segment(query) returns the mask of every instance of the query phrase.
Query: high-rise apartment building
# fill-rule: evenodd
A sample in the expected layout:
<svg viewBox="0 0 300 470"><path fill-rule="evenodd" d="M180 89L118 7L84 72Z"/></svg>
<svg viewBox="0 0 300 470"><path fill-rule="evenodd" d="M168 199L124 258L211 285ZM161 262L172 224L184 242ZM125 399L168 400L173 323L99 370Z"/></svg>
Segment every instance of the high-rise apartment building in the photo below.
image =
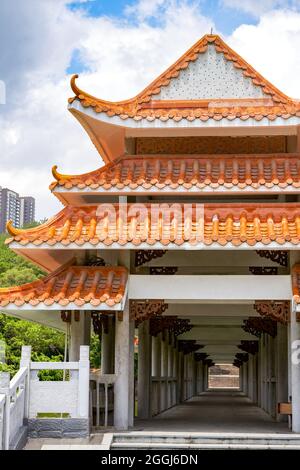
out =
<svg viewBox="0 0 300 470"><path fill-rule="evenodd" d="M5 232L6 222L11 219L17 227L21 227L33 221L35 217L35 199L32 197L20 197L18 193L10 189L0 187L0 232Z"/></svg>

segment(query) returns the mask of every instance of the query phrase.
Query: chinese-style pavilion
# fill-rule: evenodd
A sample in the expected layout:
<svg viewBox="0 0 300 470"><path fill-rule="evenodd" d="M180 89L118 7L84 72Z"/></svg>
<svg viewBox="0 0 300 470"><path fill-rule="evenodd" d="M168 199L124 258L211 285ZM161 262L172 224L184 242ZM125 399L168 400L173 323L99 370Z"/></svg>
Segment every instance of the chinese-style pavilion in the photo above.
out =
<svg viewBox="0 0 300 470"><path fill-rule="evenodd" d="M138 416L148 418L206 389L209 367L214 363L234 363L240 370L241 389L256 403L277 420L285 419L278 413L278 404L291 402L292 430L300 433L300 365L296 355L300 337L299 307L300 263L300 101L288 97L269 82L216 35L205 35L170 67L134 98L118 102L104 101L80 89L74 76L70 83L75 96L69 99L69 110L84 128L106 165L82 175L68 175L53 167L54 182L50 186L51 192L65 205L61 211L42 225L32 229L17 229L8 222L7 229L11 236L7 241L11 249L40 266L49 273L45 278L19 287L0 289L1 311L70 332L69 360L78 360L79 345L88 344L92 320L95 330L102 331L102 374L115 373L114 425L118 429L126 429L134 423L134 330L138 327Z"/></svg>

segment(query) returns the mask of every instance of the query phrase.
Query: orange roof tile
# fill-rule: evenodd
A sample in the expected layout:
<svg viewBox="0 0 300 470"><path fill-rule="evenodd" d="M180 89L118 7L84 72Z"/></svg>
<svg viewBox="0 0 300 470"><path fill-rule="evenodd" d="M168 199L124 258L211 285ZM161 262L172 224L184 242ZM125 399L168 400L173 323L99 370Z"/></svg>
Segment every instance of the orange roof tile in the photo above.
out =
<svg viewBox="0 0 300 470"><path fill-rule="evenodd" d="M172 155L154 156L124 156L112 162L97 170L81 175L62 175L57 172L57 166L53 167L53 174L57 181L51 184L50 189L54 190L62 188L66 190L78 189L83 191L87 189L94 191L100 190L109 192L127 189L132 191L139 190L145 192L153 190L159 191L164 190L173 191L179 189L189 190L192 188L198 190L210 189L214 191L228 189L235 187L242 190L250 188L283 189L289 187L300 188L300 160L297 154L277 154L275 155L222 155L214 156L208 155L176 156Z"/></svg>
<svg viewBox="0 0 300 470"><path fill-rule="evenodd" d="M100 267L78 266L64 266L44 278L30 283L15 287L5 288L0 288L0 307L6 307L12 304L17 307L22 307L29 305L34 307L42 304L45 306L51 306L57 304L60 308L65 307L72 303L79 307L85 306L89 304L94 307L104 306L112 307L121 302L124 297L127 279L127 270L122 267Z"/></svg>
<svg viewBox="0 0 300 470"><path fill-rule="evenodd" d="M292 287L293 297L294 301L298 304L300 303L300 264L297 264L293 266L291 275L292 279Z"/></svg>
<svg viewBox="0 0 300 470"><path fill-rule="evenodd" d="M245 120L253 118L259 121L265 117L272 121L279 116L286 119L294 115L300 116L300 102L287 96L270 83L232 49L217 35L206 35L195 44L178 60L139 94L132 99L116 102L106 101L95 97L79 89L75 82L79 75L74 75L71 80L71 86L76 96L69 99L69 104L78 99L84 107L92 107L96 113L104 112L110 117L117 115L122 119L132 118L137 121L144 119L151 121L158 119L164 121L171 119L178 121L185 119L192 121L198 119L205 121L209 119L220 120L224 118L231 120L238 118ZM199 55L205 52L209 44L214 45L216 51L220 53L247 77L252 79L254 85L261 87L267 98L223 99L188 100L156 100L151 98L160 92L162 87L167 86L173 78L177 78L181 71L187 68L190 62L195 61Z"/></svg>
<svg viewBox="0 0 300 470"><path fill-rule="evenodd" d="M68 206L57 215L44 224L35 228L23 230L14 228L8 223L7 228L13 238L8 239L7 243L15 242L21 247L31 244L35 247L45 245L58 247L69 246L74 243L78 246L128 246L133 247L162 246L171 248L175 246L195 246L202 243L206 246L216 244L223 246L231 244L235 246L246 245L254 246L259 242L265 245L273 243L283 245L287 242L298 246L300 239L300 203L276 204L217 204L193 205L176 203L172 205L164 204L154 204L146 206L141 204L129 204L124 212L124 206L106 204L95 206ZM204 207L204 218L202 211Z"/></svg>

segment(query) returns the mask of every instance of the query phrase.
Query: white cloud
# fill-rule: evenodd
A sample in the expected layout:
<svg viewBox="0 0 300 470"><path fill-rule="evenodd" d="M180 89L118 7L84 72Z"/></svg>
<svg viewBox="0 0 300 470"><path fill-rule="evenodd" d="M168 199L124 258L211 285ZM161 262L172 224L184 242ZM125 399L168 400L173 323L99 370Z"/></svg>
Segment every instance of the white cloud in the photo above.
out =
<svg viewBox="0 0 300 470"><path fill-rule="evenodd" d="M278 10L280 11L273 11L263 15L257 25L242 25L236 29L229 39L230 45L236 50L252 65L264 76L282 91L291 97L300 98L300 88L299 84L300 68L300 58L299 54L300 46L300 12L286 11Z"/></svg>
<svg viewBox="0 0 300 470"><path fill-rule="evenodd" d="M55 214L60 208L58 201L49 193L48 186L52 179L51 166L57 164L61 172L73 172L78 173L95 169L103 163L85 132L74 118L67 112L67 97L72 95L69 85L69 77L66 73L74 49L79 51L83 63L90 70L82 73L78 83L85 90L100 97L113 100L124 99L135 95L213 26L216 31L213 21L204 15L200 8L201 2L172 1L154 2L157 9L152 8L149 1L141 0L136 4L141 18L133 23L127 17L123 20L104 17L93 18L84 15L82 11L72 12L66 8L67 0L13 0L0 0L0 55L3 66L0 72L0 77L7 85L7 105L0 105L0 185L10 187L23 194L37 197L38 218ZM277 11L261 17L256 26L241 25L231 36L224 38L256 68L288 94L300 96L298 81L300 70L300 61L298 53L300 46L300 15L291 11ZM145 18L154 14L159 15L159 22L154 25ZM18 15L13 14L18 9Z"/></svg>
<svg viewBox="0 0 300 470"><path fill-rule="evenodd" d="M227 7L233 8L237 10L243 11L257 17L268 11L271 11L277 9L296 9L300 7L300 0L238 0L222 0L223 5Z"/></svg>

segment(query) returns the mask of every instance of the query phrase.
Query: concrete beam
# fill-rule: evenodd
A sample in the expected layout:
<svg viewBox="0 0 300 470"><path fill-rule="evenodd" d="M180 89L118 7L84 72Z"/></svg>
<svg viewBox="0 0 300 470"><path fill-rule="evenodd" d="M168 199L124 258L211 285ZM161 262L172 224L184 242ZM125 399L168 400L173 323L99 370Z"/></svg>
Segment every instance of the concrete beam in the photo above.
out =
<svg viewBox="0 0 300 470"><path fill-rule="evenodd" d="M148 275L131 275L129 285L129 299L164 299L168 302L168 299L187 301L231 301L236 300L240 301L269 300L275 299L280 300L288 300L292 297L290 275L266 276L262 276L244 275L213 275L209 276L203 275L179 275L175 276L169 275L160 275L156 276Z"/></svg>

